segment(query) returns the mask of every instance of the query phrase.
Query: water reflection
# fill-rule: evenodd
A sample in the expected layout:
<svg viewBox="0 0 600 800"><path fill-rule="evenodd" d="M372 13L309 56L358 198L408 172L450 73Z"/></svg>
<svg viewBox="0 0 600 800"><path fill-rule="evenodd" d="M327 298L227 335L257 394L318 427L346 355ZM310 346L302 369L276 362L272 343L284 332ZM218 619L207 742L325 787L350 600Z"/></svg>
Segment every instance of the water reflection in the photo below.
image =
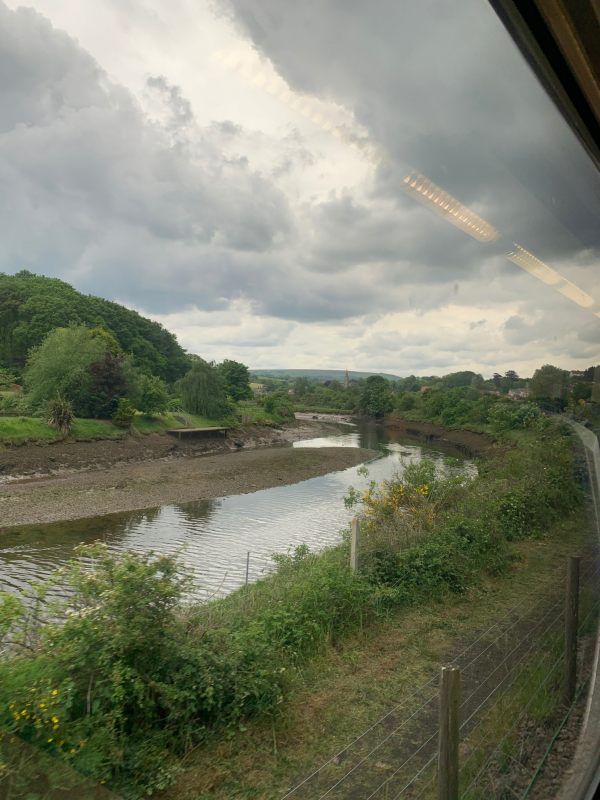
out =
<svg viewBox="0 0 600 800"><path fill-rule="evenodd" d="M443 453L398 439L374 423L356 428L341 425L338 434L295 443L294 447L367 447L381 451L382 456L368 465L369 474L365 477L354 467L286 486L280 486L247 494L193 502L75 521L16 528L2 533L0 556L0 589L6 591L22 590L71 558L77 544L104 541L113 552L127 550L178 553L194 575L197 595L204 598L229 592L245 581L247 551L250 551L249 578L253 580L273 568L271 555L304 543L315 549L338 542L340 529L348 524L351 512L344 507L343 500L350 487L363 488L371 480L379 481L401 472L407 464L418 461L425 455L434 459L438 470L451 470Z"/></svg>

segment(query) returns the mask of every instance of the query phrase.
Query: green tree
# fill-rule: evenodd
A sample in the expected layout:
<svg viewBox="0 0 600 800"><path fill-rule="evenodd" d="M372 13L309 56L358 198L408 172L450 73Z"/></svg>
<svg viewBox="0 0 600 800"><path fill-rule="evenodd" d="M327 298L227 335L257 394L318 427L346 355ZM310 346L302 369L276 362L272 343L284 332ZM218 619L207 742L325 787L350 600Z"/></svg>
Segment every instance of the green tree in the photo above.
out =
<svg viewBox="0 0 600 800"><path fill-rule="evenodd" d="M0 389L9 387L11 385L17 382L17 377L13 371L5 368L0 367Z"/></svg>
<svg viewBox="0 0 600 800"><path fill-rule="evenodd" d="M482 376L469 370L461 371L460 372L450 373L444 376L442 380L444 386L448 388L453 388L465 386L477 385L483 382Z"/></svg>
<svg viewBox="0 0 600 800"><path fill-rule="evenodd" d="M128 372L128 390L127 394L134 407L145 414L150 415L158 415L164 413L167 408L169 400L168 390L165 382L156 376L150 376L138 370Z"/></svg>
<svg viewBox="0 0 600 800"><path fill-rule="evenodd" d="M186 375L179 381L178 386L181 396L183 409L188 412L205 416L211 419L218 419L228 412L230 408L227 399L223 378L215 365L198 359Z"/></svg>
<svg viewBox="0 0 600 800"><path fill-rule="evenodd" d="M281 420L288 420L294 418L294 410L292 401L287 391L282 389L269 393L265 398L264 403L264 407L266 411Z"/></svg>
<svg viewBox="0 0 600 800"><path fill-rule="evenodd" d="M564 409L567 402L569 387L569 373L552 365L544 365L535 371L529 385L530 393L530 397L538 402L542 407L546 407L550 409Z"/></svg>
<svg viewBox="0 0 600 800"><path fill-rule="evenodd" d="M59 395L71 404L76 415L83 417L109 418L115 410L118 398L124 394L126 388L123 371L122 354L114 352L114 337L103 331L82 326L67 328L58 328L49 334L40 346L32 349L25 372L25 386L30 404L35 408Z"/></svg>
<svg viewBox="0 0 600 800"><path fill-rule="evenodd" d="M70 401L73 405L75 413L80 414L76 402L91 391L93 382L90 368L92 364L101 360L105 353L105 346L102 340L84 326L66 328L58 328L48 334L42 343L31 351L24 374L26 391L32 406L37 407L59 395Z"/></svg>
<svg viewBox="0 0 600 800"><path fill-rule="evenodd" d="M252 398L252 391L250 385L250 373L248 367L242 363L232 360L226 359L217 367L222 377L227 395L234 401Z"/></svg>
<svg viewBox="0 0 600 800"><path fill-rule="evenodd" d="M367 415L379 418L393 409L393 396L388 383L384 378L378 375L371 375L366 380L363 386L358 402L358 406L360 411Z"/></svg>

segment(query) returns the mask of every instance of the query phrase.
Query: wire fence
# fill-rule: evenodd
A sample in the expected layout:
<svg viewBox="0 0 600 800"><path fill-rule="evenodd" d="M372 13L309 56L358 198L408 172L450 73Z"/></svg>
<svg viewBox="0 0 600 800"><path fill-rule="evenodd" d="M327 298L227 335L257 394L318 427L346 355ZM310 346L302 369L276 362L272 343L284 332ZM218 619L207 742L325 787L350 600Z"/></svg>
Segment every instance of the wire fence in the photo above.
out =
<svg viewBox="0 0 600 800"><path fill-rule="evenodd" d="M460 669L461 697L458 707L457 733L460 739L460 776L456 795L439 795L474 800L495 797L522 797L536 770L540 772L540 758L570 706L564 703L565 639L566 612L563 591L564 567L549 574L552 591L527 608L512 607L490 626L481 632L452 658L452 664ZM440 734L440 708L439 676L434 674L310 774L299 779L280 800L388 800L438 797L438 753ZM600 610L600 599L597 589L599 574L595 554L588 554L580 571L578 631L581 637L592 629ZM580 670L579 695L586 678ZM528 735L534 725L535 736Z"/></svg>

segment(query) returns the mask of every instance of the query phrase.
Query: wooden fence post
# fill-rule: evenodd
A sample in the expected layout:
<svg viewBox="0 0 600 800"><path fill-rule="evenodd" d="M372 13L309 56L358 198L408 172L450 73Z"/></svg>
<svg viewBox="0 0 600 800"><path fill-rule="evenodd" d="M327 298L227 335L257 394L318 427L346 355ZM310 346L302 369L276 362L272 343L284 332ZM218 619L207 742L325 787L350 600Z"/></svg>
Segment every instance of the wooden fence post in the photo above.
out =
<svg viewBox="0 0 600 800"><path fill-rule="evenodd" d="M439 711L439 746L438 769L438 800L458 800L459 790L458 750L459 742L459 706L460 684L460 668L451 665L441 667L440 684Z"/></svg>
<svg viewBox="0 0 600 800"><path fill-rule="evenodd" d="M575 696L577 677L577 650L579 591L580 563L580 556L569 556L567 567L565 614L565 698L568 704L572 703Z"/></svg>
<svg viewBox="0 0 600 800"><path fill-rule="evenodd" d="M350 567L353 572L358 571L359 555L359 546L360 524L359 519L357 516L352 519L351 526L351 538L350 561Z"/></svg>

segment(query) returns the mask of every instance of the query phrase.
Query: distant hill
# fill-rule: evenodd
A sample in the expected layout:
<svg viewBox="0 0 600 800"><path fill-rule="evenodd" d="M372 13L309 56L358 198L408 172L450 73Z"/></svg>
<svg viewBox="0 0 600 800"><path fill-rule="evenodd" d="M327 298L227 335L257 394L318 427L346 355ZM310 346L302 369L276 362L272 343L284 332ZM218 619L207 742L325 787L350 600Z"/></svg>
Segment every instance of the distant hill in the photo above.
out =
<svg viewBox="0 0 600 800"><path fill-rule="evenodd" d="M59 279L35 275L25 270L13 275L0 274L0 364L15 368L23 368L30 348L39 344L49 332L58 327L80 324L103 327L113 334L125 352L131 353L139 366L170 382L179 378L189 369L189 362L185 352L178 343L175 336L160 325L117 303L90 295L84 295Z"/></svg>
<svg viewBox="0 0 600 800"><path fill-rule="evenodd" d="M274 379L281 378L292 378L303 377L310 378L321 381L330 380L336 380L343 381L345 377L345 370L298 369L253 369L250 373L258 378L270 378ZM399 380L400 377L392 374L384 373L366 372L354 371L348 370L349 378L357 380L368 377L372 375L379 375L391 381Z"/></svg>

